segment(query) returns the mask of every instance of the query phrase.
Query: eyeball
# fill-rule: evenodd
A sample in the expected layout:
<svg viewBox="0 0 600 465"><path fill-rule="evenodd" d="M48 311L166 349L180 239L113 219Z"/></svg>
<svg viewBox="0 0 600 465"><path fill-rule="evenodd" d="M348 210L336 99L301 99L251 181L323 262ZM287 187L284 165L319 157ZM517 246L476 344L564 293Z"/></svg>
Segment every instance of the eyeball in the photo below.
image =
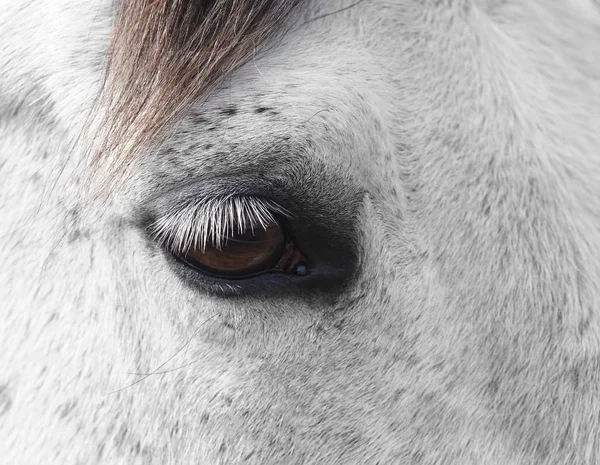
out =
<svg viewBox="0 0 600 465"><path fill-rule="evenodd" d="M223 239L220 246L208 244L205 249L195 248L176 256L179 260L198 271L216 277L232 279L242 279L270 271L275 271L302 276L308 275L309 269L305 259L295 247L279 221L272 221L265 225L249 227L242 231L237 232Z"/></svg>

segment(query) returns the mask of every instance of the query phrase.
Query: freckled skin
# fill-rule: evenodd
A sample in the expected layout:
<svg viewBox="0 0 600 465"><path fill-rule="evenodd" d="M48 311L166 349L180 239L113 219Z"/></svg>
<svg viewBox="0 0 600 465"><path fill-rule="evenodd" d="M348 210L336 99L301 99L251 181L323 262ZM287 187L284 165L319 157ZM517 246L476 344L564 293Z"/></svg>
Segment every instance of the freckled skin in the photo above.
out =
<svg viewBox="0 0 600 465"><path fill-rule="evenodd" d="M588 0L557 2L372 0L314 21L308 20L351 4L340 1L310 4L284 38L272 42L178 120L161 146L149 151L108 200L90 198L83 130L102 81L102 64L110 36L111 5L100 2L44 0L23 6L14 1L0 7L0 362L0 461L13 464L243 464L585 464L600 463L600 330L598 326L600 293L600 58L600 10ZM287 201L305 216L296 221L304 237L322 237L319 254L352 248L354 273L343 287L328 290L296 286L275 292L276 281L259 281L259 292L231 296L229 283L213 293L191 274L182 275L145 230L145 218L188 189L226 183L241 189L242 178L288 196Z"/></svg>

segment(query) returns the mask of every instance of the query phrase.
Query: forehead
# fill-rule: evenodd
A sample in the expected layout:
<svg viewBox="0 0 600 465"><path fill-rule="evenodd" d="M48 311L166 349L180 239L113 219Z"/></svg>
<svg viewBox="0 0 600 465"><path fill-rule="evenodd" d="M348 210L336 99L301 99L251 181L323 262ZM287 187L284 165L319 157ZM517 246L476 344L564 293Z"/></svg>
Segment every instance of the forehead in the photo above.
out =
<svg viewBox="0 0 600 465"><path fill-rule="evenodd" d="M242 66L221 79L217 88L200 96L176 120L160 148L146 151L138 166L147 187L155 178L162 187L194 177L230 174L261 166L271 170L285 165L293 173L294 167L313 168L325 174L330 170L359 184L375 169L383 167L390 154L398 149L398 134L404 129L408 135L413 118L412 112L422 112L424 103L416 93L423 86L417 81L424 72L412 73L416 66L427 66L423 59L415 60L423 51L424 45L415 40L415 34L426 25L425 8L402 2L383 6L377 2L307 2L289 21L285 35L268 39L247 58ZM440 13L442 23L452 16L444 18L443 9Z"/></svg>

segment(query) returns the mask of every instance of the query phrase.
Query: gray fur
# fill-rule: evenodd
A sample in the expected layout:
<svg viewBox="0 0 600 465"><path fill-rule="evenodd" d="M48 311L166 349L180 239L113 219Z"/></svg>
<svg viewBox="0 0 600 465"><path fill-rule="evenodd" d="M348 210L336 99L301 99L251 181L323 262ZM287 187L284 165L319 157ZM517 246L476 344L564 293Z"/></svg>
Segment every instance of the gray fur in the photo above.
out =
<svg viewBox="0 0 600 465"><path fill-rule="evenodd" d="M149 152L109 201L100 205L89 200L85 140L78 138L103 80L99 59L108 45L111 9L96 2L47 0L24 5L0 4L0 43L0 264L0 386L5 386L0 423L0 456L7 464L110 464L311 464L334 463L591 465L600 462L600 13L592 1L448 1L372 0L313 22L309 20L353 2L329 2L307 9L305 22L243 67L176 126L160 148ZM351 191L361 193L360 212L342 211L358 229L359 270L350 285L333 299L313 294L229 299L202 293L176 276L135 216L165 196L193 182L243 175L273 177L293 187L305 203L321 201L332 208Z"/></svg>

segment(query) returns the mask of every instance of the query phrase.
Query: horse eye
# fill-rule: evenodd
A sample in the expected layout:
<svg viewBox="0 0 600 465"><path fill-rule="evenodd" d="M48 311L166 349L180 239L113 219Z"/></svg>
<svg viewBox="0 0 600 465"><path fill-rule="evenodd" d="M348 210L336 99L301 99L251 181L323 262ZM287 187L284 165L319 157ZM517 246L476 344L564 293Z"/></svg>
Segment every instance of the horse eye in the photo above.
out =
<svg viewBox="0 0 600 465"><path fill-rule="evenodd" d="M193 249L177 257L189 266L201 272L214 276L233 279L250 277L268 271L278 271L301 275L307 274L307 266L302 256L288 239L283 228L279 223L274 221L264 227L256 226L234 234L226 238L221 246L207 245L205 250Z"/></svg>

